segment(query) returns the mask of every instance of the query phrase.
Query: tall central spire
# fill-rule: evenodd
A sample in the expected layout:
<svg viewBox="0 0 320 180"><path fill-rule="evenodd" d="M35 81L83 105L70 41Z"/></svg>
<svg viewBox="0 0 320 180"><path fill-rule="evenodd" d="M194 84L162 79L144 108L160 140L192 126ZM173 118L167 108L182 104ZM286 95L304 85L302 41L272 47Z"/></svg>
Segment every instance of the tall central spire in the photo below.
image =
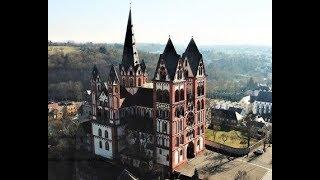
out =
<svg viewBox="0 0 320 180"><path fill-rule="evenodd" d="M130 8L127 26L125 39L123 53L122 61L121 65L126 69L127 69L131 66L134 67L139 64L140 64L137 50L135 40L132 22L131 17L131 8Z"/></svg>

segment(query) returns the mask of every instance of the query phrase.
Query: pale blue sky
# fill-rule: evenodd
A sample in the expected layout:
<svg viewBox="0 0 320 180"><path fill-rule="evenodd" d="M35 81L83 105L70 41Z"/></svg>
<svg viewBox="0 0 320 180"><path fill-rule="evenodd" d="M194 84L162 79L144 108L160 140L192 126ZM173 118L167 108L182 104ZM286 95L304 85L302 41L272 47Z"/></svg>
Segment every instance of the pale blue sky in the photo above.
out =
<svg viewBox="0 0 320 180"><path fill-rule="evenodd" d="M198 45L233 44L271 45L272 41L272 0L132 0L132 18L137 43L158 43L165 44L170 34L174 44L179 44L184 45L189 42L192 35ZM123 43L124 39L129 9L129 0L48 0L48 36L49 40L58 41L63 41L72 40L78 42L92 42Z"/></svg>

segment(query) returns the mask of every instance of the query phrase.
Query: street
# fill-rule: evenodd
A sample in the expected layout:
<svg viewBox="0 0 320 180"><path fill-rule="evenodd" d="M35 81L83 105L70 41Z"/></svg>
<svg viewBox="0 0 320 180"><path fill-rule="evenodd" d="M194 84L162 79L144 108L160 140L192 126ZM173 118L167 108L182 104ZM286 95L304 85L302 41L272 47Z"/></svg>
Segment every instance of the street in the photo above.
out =
<svg viewBox="0 0 320 180"><path fill-rule="evenodd" d="M205 179L213 180L220 179L228 179L233 180L238 172L241 171L246 172L248 179L268 180L272 180L272 147L267 147L265 152L261 156L256 156L252 153L249 154L249 157L242 157L233 159L221 154L207 150L202 154L195 158L191 160L185 165L177 170L183 174L192 176L195 168L199 171L200 178Z"/></svg>

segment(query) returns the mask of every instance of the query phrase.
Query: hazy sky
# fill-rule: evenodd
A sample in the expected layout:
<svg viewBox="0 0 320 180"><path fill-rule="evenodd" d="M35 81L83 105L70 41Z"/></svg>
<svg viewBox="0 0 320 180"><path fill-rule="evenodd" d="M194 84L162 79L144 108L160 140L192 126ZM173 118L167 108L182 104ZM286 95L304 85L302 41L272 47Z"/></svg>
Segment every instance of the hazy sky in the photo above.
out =
<svg viewBox="0 0 320 180"><path fill-rule="evenodd" d="M137 43L147 42L165 44L170 33L170 35L174 44L187 44L192 36L194 36L197 45L231 44L242 44L271 45L272 41L272 0L132 0L132 19ZM72 40L78 42L92 42L123 43L124 39L129 9L129 4L130 0L48 0L48 39L54 41L63 41Z"/></svg>

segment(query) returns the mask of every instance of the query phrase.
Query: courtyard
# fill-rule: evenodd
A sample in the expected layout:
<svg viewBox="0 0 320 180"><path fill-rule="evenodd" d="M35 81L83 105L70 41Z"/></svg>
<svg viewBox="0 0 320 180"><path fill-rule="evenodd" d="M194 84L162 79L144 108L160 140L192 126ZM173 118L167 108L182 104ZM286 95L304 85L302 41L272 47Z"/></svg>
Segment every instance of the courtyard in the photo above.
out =
<svg viewBox="0 0 320 180"><path fill-rule="evenodd" d="M246 148L247 146L247 137L246 137L239 131L234 130L228 131L214 131L210 129L206 129L205 134L206 141L207 140L212 141L217 143L225 145L230 147L237 148ZM251 137L250 144L253 144L257 142L257 140Z"/></svg>

